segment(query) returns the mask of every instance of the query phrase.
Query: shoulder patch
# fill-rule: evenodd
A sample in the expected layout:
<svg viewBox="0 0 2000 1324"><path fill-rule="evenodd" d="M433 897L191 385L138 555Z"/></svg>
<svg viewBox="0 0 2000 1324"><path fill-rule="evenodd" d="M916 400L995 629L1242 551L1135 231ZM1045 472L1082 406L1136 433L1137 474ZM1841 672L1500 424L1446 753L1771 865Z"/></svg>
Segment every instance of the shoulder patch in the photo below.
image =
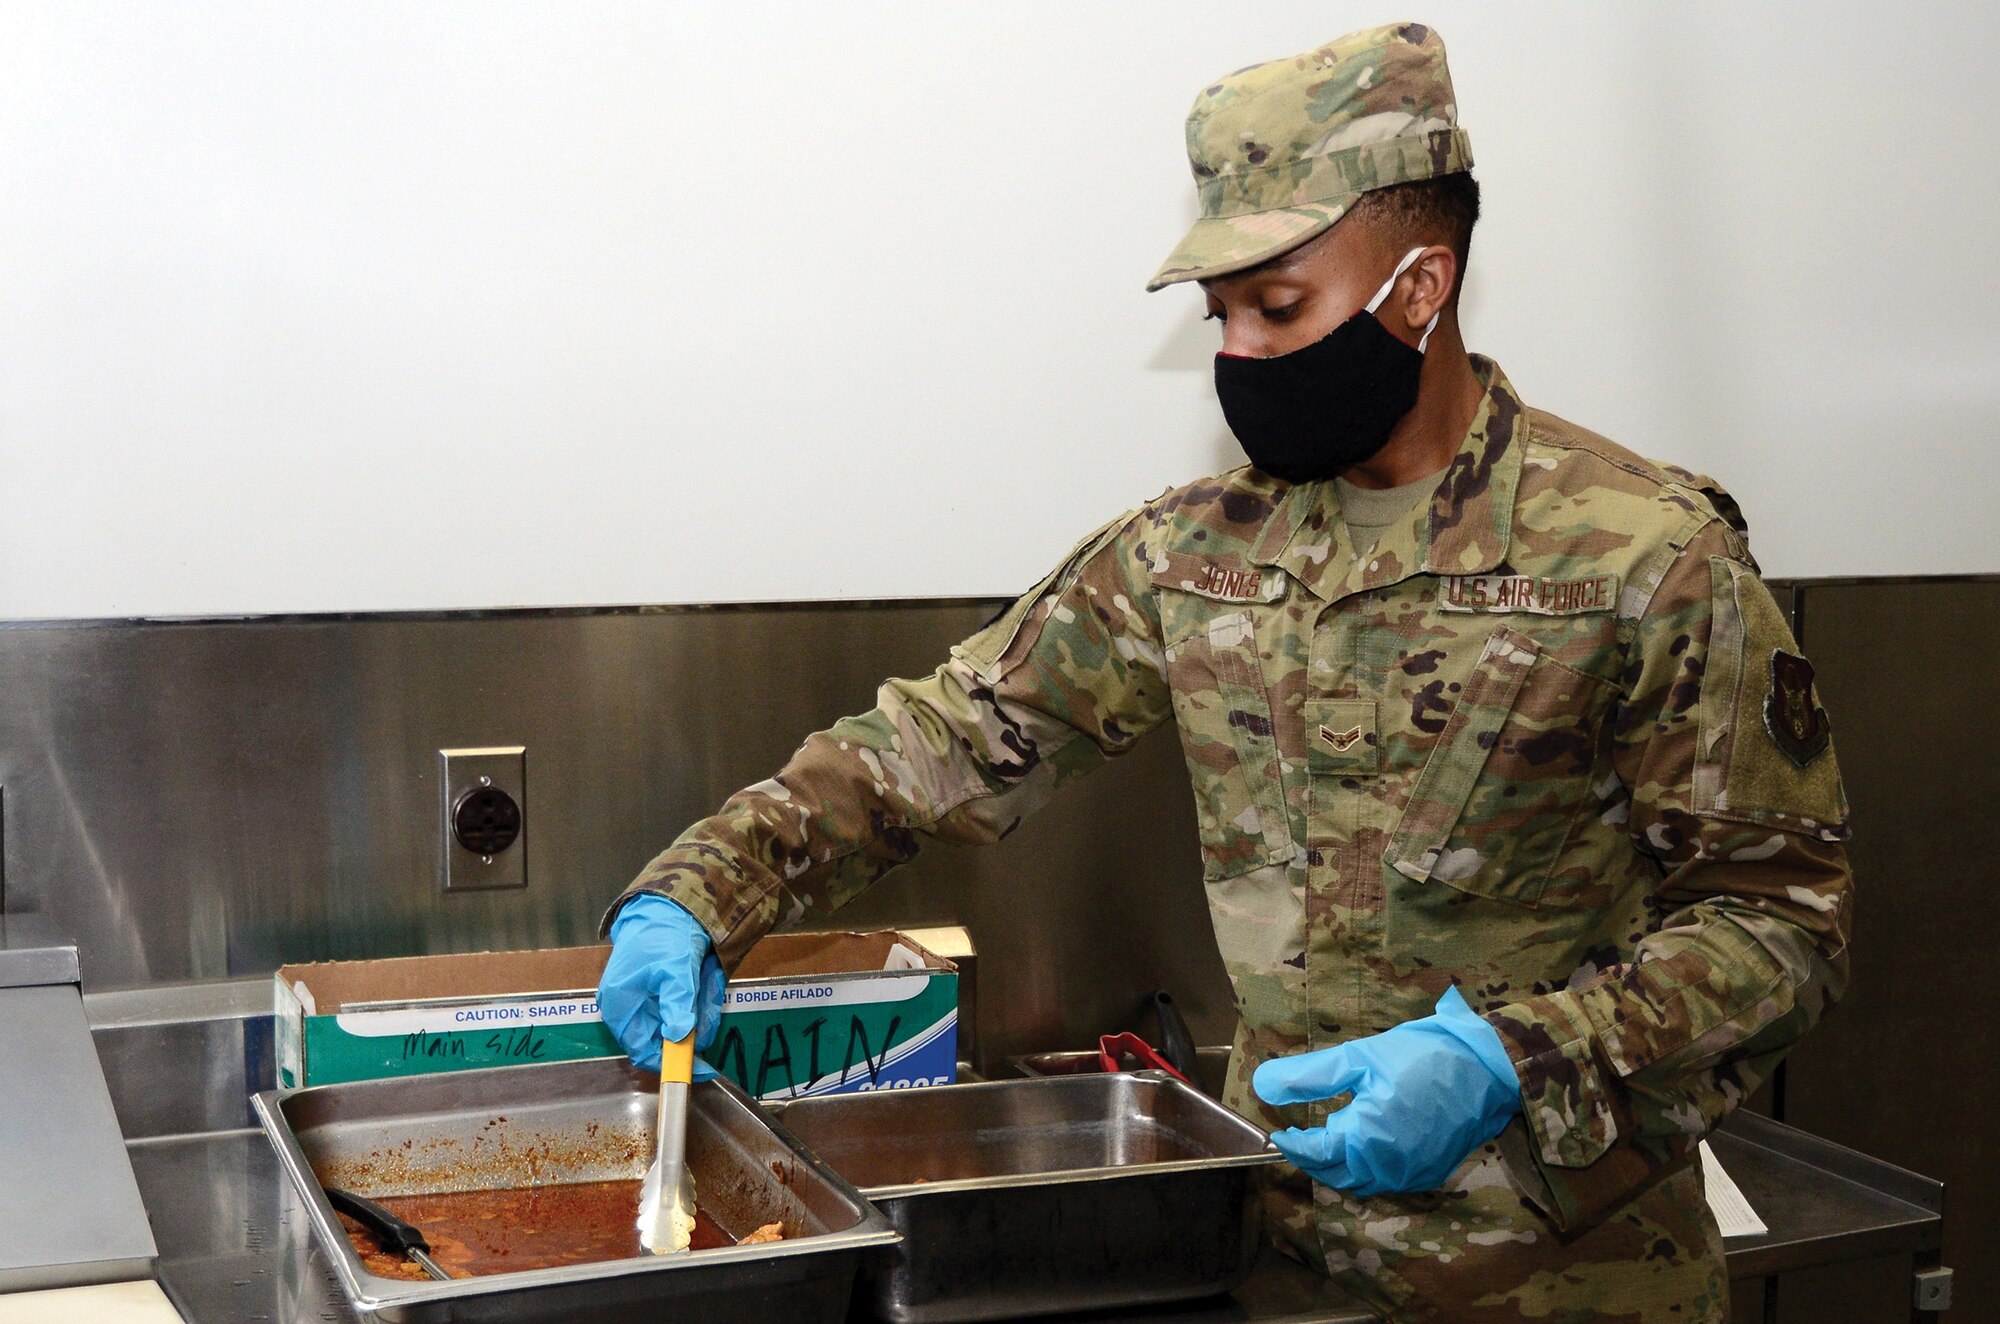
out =
<svg viewBox="0 0 2000 1324"><path fill-rule="evenodd" d="M1770 658L1770 690L1764 702L1764 723L1772 739L1793 763L1803 769L1825 752L1830 742L1829 724L1824 709L1818 706L1813 689L1814 671L1807 659L1781 649L1774 649Z"/></svg>
<svg viewBox="0 0 2000 1324"><path fill-rule="evenodd" d="M1831 746L1830 725L1813 692L1811 667L1799 653L1780 609L1754 571L1742 562L1719 556L1710 558L1712 616L1699 698L1699 731L1693 771L1693 806L1695 813L1808 832L1829 840L1845 839L1848 807Z"/></svg>

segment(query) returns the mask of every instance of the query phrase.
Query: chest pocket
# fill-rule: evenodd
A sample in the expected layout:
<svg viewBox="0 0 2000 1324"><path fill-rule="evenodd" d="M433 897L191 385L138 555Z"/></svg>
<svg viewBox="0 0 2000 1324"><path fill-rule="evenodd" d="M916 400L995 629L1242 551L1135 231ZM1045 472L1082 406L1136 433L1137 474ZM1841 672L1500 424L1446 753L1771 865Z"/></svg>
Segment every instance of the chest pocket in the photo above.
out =
<svg viewBox="0 0 2000 1324"><path fill-rule="evenodd" d="M1532 638L1502 626L1488 638L1458 701L1413 788L1389 848L1387 860L1400 873L1418 882L1440 882L1465 892L1537 906L1587 793L1596 755L1598 729L1610 695L1610 685L1545 656Z"/></svg>
<svg viewBox="0 0 2000 1324"><path fill-rule="evenodd" d="M1221 601L1177 587L1159 589L1167 641L1166 666L1175 716L1195 795L1205 880L1216 882L1264 865L1291 859L1296 853L1286 814L1281 770L1269 694L1263 679L1253 615L1257 602ZM1275 575L1269 592L1261 582L1243 590L1257 600L1276 596Z"/></svg>

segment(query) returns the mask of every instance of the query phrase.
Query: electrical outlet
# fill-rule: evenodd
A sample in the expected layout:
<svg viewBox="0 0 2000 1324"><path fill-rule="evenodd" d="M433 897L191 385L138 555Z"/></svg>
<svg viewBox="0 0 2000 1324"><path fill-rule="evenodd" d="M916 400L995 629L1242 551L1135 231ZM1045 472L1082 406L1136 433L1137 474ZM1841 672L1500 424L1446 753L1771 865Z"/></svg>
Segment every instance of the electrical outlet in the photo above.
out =
<svg viewBox="0 0 2000 1324"><path fill-rule="evenodd" d="M526 860L527 822L525 746L440 750L441 818L440 822L441 884L446 892L527 887Z"/></svg>

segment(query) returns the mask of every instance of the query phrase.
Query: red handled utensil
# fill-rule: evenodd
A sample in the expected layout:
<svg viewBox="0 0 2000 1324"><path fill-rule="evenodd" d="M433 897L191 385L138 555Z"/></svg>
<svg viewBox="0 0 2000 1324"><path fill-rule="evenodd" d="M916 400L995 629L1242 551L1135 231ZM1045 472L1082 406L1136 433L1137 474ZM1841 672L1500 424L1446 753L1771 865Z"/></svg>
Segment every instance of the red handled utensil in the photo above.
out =
<svg viewBox="0 0 2000 1324"><path fill-rule="evenodd" d="M1160 1069L1168 1072L1185 1083L1193 1083L1148 1043L1136 1034L1128 1032L1101 1036L1099 1042L1099 1059L1104 1072L1116 1072L1124 1070L1122 1055L1129 1055L1140 1063L1140 1069Z"/></svg>

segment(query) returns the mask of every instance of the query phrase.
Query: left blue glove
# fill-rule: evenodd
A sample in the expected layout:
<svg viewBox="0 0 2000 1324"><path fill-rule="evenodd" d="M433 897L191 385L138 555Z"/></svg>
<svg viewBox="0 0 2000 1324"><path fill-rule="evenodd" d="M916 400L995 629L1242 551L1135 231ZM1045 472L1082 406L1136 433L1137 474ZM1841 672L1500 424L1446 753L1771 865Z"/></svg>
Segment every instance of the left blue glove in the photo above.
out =
<svg viewBox="0 0 2000 1324"><path fill-rule="evenodd" d="M1352 1091L1353 1101L1317 1128L1290 1128L1273 1133L1270 1139L1290 1161L1319 1183L1360 1196L1437 1190L1475 1148L1497 1135L1521 1108L1519 1080L1498 1033L1470 1009L1455 987L1447 990L1431 1015L1343 1045L1266 1061L1255 1070L1252 1083L1258 1096L1272 1105L1300 1104Z"/></svg>
<svg viewBox="0 0 2000 1324"><path fill-rule="evenodd" d="M678 1039L695 1030L697 1054L712 1044L719 1025L726 979L700 923L683 906L657 894L640 894L622 905L609 931L613 946L597 991L600 1014L636 1066L653 1072L660 1069L662 1039ZM709 1080L719 1074L698 1055L693 1062L693 1080Z"/></svg>

